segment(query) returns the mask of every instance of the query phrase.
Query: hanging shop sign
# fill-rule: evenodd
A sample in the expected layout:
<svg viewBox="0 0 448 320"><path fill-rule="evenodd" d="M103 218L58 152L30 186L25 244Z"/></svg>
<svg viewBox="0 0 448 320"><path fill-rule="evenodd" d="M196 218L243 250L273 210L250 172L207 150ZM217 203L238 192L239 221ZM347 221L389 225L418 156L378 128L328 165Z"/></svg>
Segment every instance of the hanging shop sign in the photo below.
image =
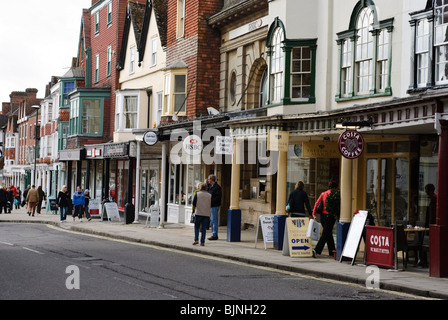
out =
<svg viewBox="0 0 448 320"><path fill-rule="evenodd" d="M339 150L343 157L351 160L356 159L361 156L365 145L364 140L362 134L355 130L348 130L340 135L338 142L338 146Z"/></svg>
<svg viewBox="0 0 448 320"><path fill-rule="evenodd" d="M158 141L158 137L157 133L156 133L152 131L149 131L145 133L143 137L143 141L144 141L146 145L151 146L155 145Z"/></svg>
<svg viewBox="0 0 448 320"><path fill-rule="evenodd" d="M272 151L287 152L288 152L289 148L289 132L287 131L271 130L269 131L268 140L268 150Z"/></svg>
<svg viewBox="0 0 448 320"><path fill-rule="evenodd" d="M203 146L202 139L197 135L191 135L187 137L186 137L184 141L183 142L183 150L189 155L197 155L201 153L202 151Z"/></svg>

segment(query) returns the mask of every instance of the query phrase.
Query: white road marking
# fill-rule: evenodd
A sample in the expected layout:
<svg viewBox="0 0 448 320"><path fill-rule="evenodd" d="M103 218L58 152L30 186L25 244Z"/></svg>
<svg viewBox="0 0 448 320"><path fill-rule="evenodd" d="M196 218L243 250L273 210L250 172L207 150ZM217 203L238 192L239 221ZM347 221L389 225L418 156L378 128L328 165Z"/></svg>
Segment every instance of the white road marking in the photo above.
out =
<svg viewBox="0 0 448 320"><path fill-rule="evenodd" d="M26 247L21 247L24 249L28 251L43 255L44 254L36 250L31 249Z"/></svg>
<svg viewBox="0 0 448 320"><path fill-rule="evenodd" d="M9 246L13 246L15 245L7 242L0 241L1 244L4 244Z"/></svg>

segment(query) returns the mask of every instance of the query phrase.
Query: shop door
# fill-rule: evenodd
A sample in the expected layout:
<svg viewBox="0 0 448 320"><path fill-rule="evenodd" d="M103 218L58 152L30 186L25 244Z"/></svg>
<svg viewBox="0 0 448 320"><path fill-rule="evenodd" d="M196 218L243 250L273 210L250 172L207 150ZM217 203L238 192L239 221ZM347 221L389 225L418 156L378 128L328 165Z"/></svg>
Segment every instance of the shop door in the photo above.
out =
<svg viewBox="0 0 448 320"><path fill-rule="evenodd" d="M366 206L375 219L376 225L383 226L389 226L399 220L409 220L409 194L410 190L409 185L410 178L409 177L410 172L409 159L405 157L403 158L395 158L390 157L386 158L367 159L366 186Z"/></svg>

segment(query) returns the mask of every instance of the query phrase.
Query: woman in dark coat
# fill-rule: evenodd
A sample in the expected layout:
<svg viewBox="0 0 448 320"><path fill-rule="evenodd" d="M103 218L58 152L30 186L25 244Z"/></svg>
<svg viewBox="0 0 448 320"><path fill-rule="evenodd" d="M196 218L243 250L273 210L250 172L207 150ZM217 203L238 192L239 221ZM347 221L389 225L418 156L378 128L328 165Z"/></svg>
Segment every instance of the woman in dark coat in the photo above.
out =
<svg viewBox="0 0 448 320"><path fill-rule="evenodd" d="M57 207L59 208L60 212L60 222L64 222L66 220L66 216L68 211L69 203L69 201L71 201L70 195L68 193L67 187L64 185L61 191L59 191L57 199Z"/></svg>

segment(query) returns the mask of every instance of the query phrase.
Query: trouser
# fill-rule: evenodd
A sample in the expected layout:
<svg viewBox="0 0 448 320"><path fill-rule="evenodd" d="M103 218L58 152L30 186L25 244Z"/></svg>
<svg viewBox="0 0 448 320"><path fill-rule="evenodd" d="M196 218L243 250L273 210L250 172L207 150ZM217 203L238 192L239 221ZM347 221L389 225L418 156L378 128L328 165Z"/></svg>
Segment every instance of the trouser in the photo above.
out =
<svg viewBox="0 0 448 320"><path fill-rule="evenodd" d="M322 251L326 243L329 251L329 255L333 257L333 250L335 250L335 245L333 235L333 228L336 221L334 215L330 214L321 214L321 222L323 229L322 234L315 248L315 250L317 254L321 254Z"/></svg>
<svg viewBox="0 0 448 320"><path fill-rule="evenodd" d="M68 212L68 207L59 207L60 213L60 219L61 221L65 221L66 220L67 210Z"/></svg>
<svg viewBox="0 0 448 320"><path fill-rule="evenodd" d="M42 204L42 200L39 200L37 204L37 213L40 214L41 212Z"/></svg>
<svg viewBox="0 0 448 320"><path fill-rule="evenodd" d="M200 242L203 243L205 243L206 234L206 230L209 223L210 218L205 216L200 216L196 215L195 217L194 226L194 233L195 231L194 241L198 241L199 239L199 229L201 229L201 238Z"/></svg>
<svg viewBox="0 0 448 320"><path fill-rule="evenodd" d="M8 209L7 209L8 207L6 202L2 202L1 204L0 202L0 215L2 212L4 208L5 214L8 213Z"/></svg>
<svg viewBox="0 0 448 320"><path fill-rule="evenodd" d="M34 216L37 202L29 202L28 205L28 212L32 213L33 217Z"/></svg>
<svg viewBox="0 0 448 320"><path fill-rule="evenodd" d="M83 205L75 205L74 208L73 215L72 215L74 219L77 215L80 220L83 216Z"/></svg>
<svg viewBox="0 0 448 320"><path fill-rule="evenodd" d="M211 221L212 231L212 235L213 237L217 237L218 235L218 218L219 206L215 207L212 207L211 210L211 218L210 216Z"/></svg>
<svg viewBox="0 0 448 320"><path fill-rule="evenodd" d="M84 208L85 215L88 220L90 217L91 217L89 212L89 208L90 207L86 206Z"/></svg>

